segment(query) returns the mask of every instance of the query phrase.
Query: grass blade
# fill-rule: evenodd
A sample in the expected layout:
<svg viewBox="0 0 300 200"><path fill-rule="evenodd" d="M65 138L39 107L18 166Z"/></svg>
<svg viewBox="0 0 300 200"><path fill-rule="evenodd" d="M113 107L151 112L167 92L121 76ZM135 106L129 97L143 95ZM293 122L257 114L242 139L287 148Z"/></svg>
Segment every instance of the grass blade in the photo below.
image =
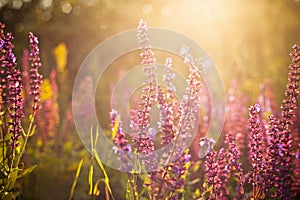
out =
<svg viewBox="0 0 300 200"><path fill-rule="evenodd" d="M79 177L80 173L83 163L83 159L81 159L78 165L74 181L73 182L70 194L69 200L71 200L73 196L74 192L77 182L77 181Z"/></svg>

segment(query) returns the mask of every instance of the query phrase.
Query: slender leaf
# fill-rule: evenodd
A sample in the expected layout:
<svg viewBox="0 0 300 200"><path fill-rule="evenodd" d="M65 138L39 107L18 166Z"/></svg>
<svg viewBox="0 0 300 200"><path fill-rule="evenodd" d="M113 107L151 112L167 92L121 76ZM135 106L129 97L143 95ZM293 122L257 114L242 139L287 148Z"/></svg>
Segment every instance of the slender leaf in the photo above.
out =
<svg viewBox="0 0 300 200"><path fill-rule="evenodd" d="M118 115L115 122L112 133L112 139L114 139L117 132L117 131L119 124L120 116Z"/></svg>
<svg viewBox="0 0 300 200"><path fill-rule="evenodd" d="M23 174L18 175L18 178L20 178L26 175L27 174L31 173L37 166L38 165L34 165L26 169L21 173Z"/></svg>
<svg viewBox="0 0 300 200"><path fill-rule="evenodd" d="M95 152L93 152L95 156L95 158L104 175L105 183L109 192L111 195L113 199L114 199L113 197L111 188L109 184L109 178L100 159L100 158L96 150L93 151Z"/></svg>
<svg viewBox="0 0 300 200"><path fill-rule="evenodd" d="M30 133L28 133L30 138L32 136L35 134L36 130L36 125L34 125Z"/></svg>
<svg viewBox="0 0 300 200"><path fill-rule="evenodd" d="M9 174L7 183L5 187L5 190L8 191L12 190L14 188L16 181L18 177L18 171L20 171L16 168L13 168L10 174Z"/></svg>
<svg viewBox="0 0 300 200"><path fill-rule="evenodd" d="M93 195L95 196L99 196L101 191L98 189L99 184L102 180L103 181L105 180L101 179L97 181L94 186Z"/></svg>
<svg viewBox="0 0 300 200"><path fill-rule="evenodd" d="M93 165L91 164L89 172L88 183L89 181L89 195L92 195L93 193Z"/></svg>
<svg viewBox="0 0 300 200"><path fill-rule="evenodd" d="M81 159L78 165L74 181L73 182L70 194L69 200L71 200L73 196L77 182L77 181L79 177L83 162L83 159Z"/></svg>

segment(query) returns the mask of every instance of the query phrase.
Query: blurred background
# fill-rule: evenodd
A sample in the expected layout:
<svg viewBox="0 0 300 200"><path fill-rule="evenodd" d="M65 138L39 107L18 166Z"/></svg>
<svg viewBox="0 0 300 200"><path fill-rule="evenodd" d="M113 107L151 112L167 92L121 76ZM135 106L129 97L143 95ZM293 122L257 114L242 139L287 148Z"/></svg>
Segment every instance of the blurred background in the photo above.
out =
<svg viewBox="0 0 300 200"><path fill-rule="evenodd" d="M23 199L66 199L69 195L77 164L83 156L87 162L74 195L74 199L87 199L88 184L87 180L89 157L81 143L72 124L71 102L72 88L76 73L84 59L94 47L106 39L120 32L136 28L138 23L141 18L148 22L149 27L160 27L177 31L191 38L204 48L216 65L227 89L231 87L233 82L238 85L238 89L248 97L249 105L254 103L259 93L259 84L264 83L273 88L274 100L279 104L283 96L288 73L289 53L293 44L300 44L300 0L294 0L237 1L231 0L212 1L196 0L153 0L149 1L143 0L135 1L129 0L0 0L0 19L15 36L15 53L21 66L24 50L28 45L28 32L32 32L39 37L41 56L43 66L41 70L46 80L43 86L44 95L42 99L44 110L40 114L40 118L49 118L49 123L41 121L37 123L41 134L32 140L25 161L29 164L38 163L38 167L28 178L24 179L24 189ZM123 199L126 185L126 174L119 173L111 169L107 169L115 192L116 199ZM113 69L107 77L114 75L114 81L118 78L116 74L123 74L121 66L116 73ZM106 96L100 97L104 100L109 98L110 79L104 81L108 91ZM109 105L103 107L104 112L101 117L108 118ZM96 176L102 176L100 171ZM49 125L54 127L51 131Z"/></svg>

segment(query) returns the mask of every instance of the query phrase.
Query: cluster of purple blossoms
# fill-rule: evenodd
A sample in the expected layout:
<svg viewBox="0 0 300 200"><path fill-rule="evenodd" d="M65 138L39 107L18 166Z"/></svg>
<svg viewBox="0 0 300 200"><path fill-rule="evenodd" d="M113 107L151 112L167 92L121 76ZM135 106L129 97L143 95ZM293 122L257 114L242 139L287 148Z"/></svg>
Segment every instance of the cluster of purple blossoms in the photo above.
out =
<svg viewBox="0 0 300 200"><path fill-rule="evenodd" d="M1 67L2 75L6 76L6 80L2 80L2 88L5 95L8 106L9 111L8 115L10 119L7 124L10 129L11 136L12 156L15 152L15 148L19 145L18 141L21 135L22 128L22 124L21 124L23 116L24 116L23 111L23 100L21 94L23 86L22 82L21 71L17 67L16 58L13 52L14 45L12 44L13 38L12 34L8 32L5 36L2 29L3 37L1 39L2 43L1 50Z"/></svg>
<svg viewBox="0 0 300 200"><path fill-rule="evenodd" d="M226 136L225 147L220 149L219 154L211 147L209 152L206 157L205 163L206 183L206 192L210 192L209 199L229 199L229 193L228 186L229 181L232 176L237 179L237 185L235 195L235 199L243 199L244 191L243 187L244 185L244 176L243 171L241 167L241 163L239 162L240 156L240 152L237 147L236 140L230 131ZM205 146L205 142L212 140L205 138L201 140L201 145Z"/></svg>
<svg viewBox="0 0 300 200"><path fill-rule="evenodd" d="M207 188L210 188L211 186L211 193L214 194L210 196L210 199L215 199L217 198L218 190L218 185L219 183L217 175L218 175L218 169L217 171L218 165L218 164L216 161L217 152L215 150L211 150L206 156L205 164L205 168L206 180Z"/></svg>
<svg viewBox="0 0 300 200"><path fill-rule="evenodd" d="M272 100L265 95L262 90L257 103L249 108L250 117L248 121L249 135L247 148L246 144L247 121L242 116L247 110L242 110L245 106L245 99L236 91L236 87L229 91L229 107L227 111L228 116L225 126L226 139L224 144L218 153L213 149L214 141L206 137L200 139L200 155L206 155L205 162L206 181L204 185L204 195L209 193L209 199L228 199L230 195L228 183L236 182L234 199L245 199L247 194L244 190L246 178L252 186L250 195L252 199L261 199L268 197L287 199L294 198L299 190L299 162L300 158L299 149L295 155L292 149L292 126L295 119L300 84L299 77L300 48L295 45L291 54L292 60L290 67L289 79L286 91L286 97L283 101L281 116L273 112ZM172 83L175 74L172 68L172 59L167 58L165 64L165 74L162 80L166 82L166 90L158 84L155 72L156 68L154 55L146 32L148 27L145 22L141 20L138 27L138 37L144 71L147 78L138 108L130 111L131 119L130 127L133 135L131 147L122 129L122 124L116 111L111 111L111 123L112 131L116 133L114 141L117 146L116 151L120 156L120 160L124 163L128 163L124 156L124 152L131 156L131 150L144 158L138 165L152 171L148 174L150 178L144 185L150 188L149 195L150 199L180 199L186 184L187 169L189 168L191 156L187 151L187 141L190 137L190 131L196 129L202 85L199 69L188 48L184 48L180 51L184 58L184 62L189 68L189 74L187 78L187 87L180 103L176 99L174 93L176 89ZM158 106L160 113L160 120L158 124L161 141L154 138L156 131L150 127L152 110L153 106ZM241 162L241 150L245 151L248 147L249 153L250 172L244 175ZM167 147L160 161L155 153L156 147L160 145ZM136 189L133 174L128 173L133 192ZM134 168L137 166L124 166L130 168ZM162 142L157 145L157 141Z"/></svg>
<svg viewBox="0 0 300 200"><path fill-rule="evenodd" d="M259 115L260 109L260 105L258 104L254 104L256 105L249 107L250 116L249 120L248 120L250 132L249 139L250 159L249 161L252 167L253 171L251 181L253 188L253 196L257 196L255 195L264 188L264 177L265 163L263 155L262 142L263 136L262 138L262 133Z"/></svg>
<svg viewBox="0 0 300 200"><path fill-rule="evenodd" d="M120 114L119 116L116 110L112 110L110 113L110 117L111 125L112 132L115 132L116 134L114 138L114 143L118 146L115 148L115 152L119 155L120 162L121 161L124 166L121 166L120 169L123 170L129 170L129 172L132 168L132 165L130 161L131 157L132 157L131 152L132 152L131 147L131 146L128 142L125 137L126 136L122 128L122 122L120 119Z"/></svg>
<svg viewBox="0 0 300 200"><path fill-rule="evenodd" d="M0 23L0 47L1 55L0 60L1 64L1 68L0 72L1 76L1 82L0 84L2 104L7 105L9 119L7 123L10 133L12 134L11 139L12 155L14 156L15 152L15 148L19 145L18 141L21 136L21 132L23 131L22 124L22 118L24 117L22 91L24 86L23 85L22 74L20 70L17 66L16 58L13 52L14 45L12 44L13 38L12 33L5 34L4 30L5 26L4 24ZM29 36L31 47L31 55L33 64L33 68L31 72L30 82L31 86L30 92L34 97L34 104L40 101L40 94L39 90L41 82L41 76L38 71L38 69L41 65L39 55L38 42L37 38L31 32ZM39 108L38 106L33 107L35 110ZM1 110L6 108L1 105Z"/></svg>
<svg viewBox="0 0 300 200"><path fill-rule="evenodd" d="M150 127L151 117L150 118L152 108L155 104L157 87L156 74L153 72L156 68L154 54L149 43L149 39L147 33L147 26L146 21L140 20L137 30L138 34L137 35L139 43L140 49L142 51L140 55L142 59L141 64L145 65L143 69L146 76L146 80L144 88L142 90L141 102L138 105L137 110L131 110L132 115L131 126L133 133L133 138L132 140L135 146L135 150L137 155L144 154L144 159L140 160L137 156L137 162L142 162L149 171L155 171L156 167L156 158L155 154L149 154L155 150L153 139L153 131Z"/></svg>
<svg viewBox="0 0 300 200"><path fill-rule="evenodd" d="M175 109L178 108L178 104L175 98L174 93L176 89L172 83L172 81L175 77L175 73L173 72L172 65L172 60L171 58L167 58L164 65L166 74L164 74L163 79L164 82L166 82L167 86L165 94L164 92L160 86L158 86L157 99L160 109L160 121L158 124L161 129L162 133L161 138L162 138L162 142L161 142L164 146L170 143L175 136L175 128L176 116L178 112L179 111Z"/></svg>
<svg viewBox="0 0 300 200"><path fill-rule="evenodd" d="M238 143L237 145L238 138L235 138L233 134L230 131L226 136L225 144L227 144L227 157L229 165L229 170L234 173L233 175L237 180L238 183L236 187L235 194L235 199L243 199L244 195L244 183L245 183L243 170L242 169L241 163L239 162L241 155L240 149L238 147Z"/></svg>
<svg viewBox="0 0 300 200"><path fill-rule="evenodd" d="M172 58L167 58L165 62L165 74L162 80L167 84L165 89L157 83L157 78L155 72L156 68L154 54L149 43L149 39L147 33L147 26L145 21L141 20L137 29L142 61L140 62L144 65L143 69L147 79L142 90L141 102L138 104L138 108L130 110L131 121L130 125L133 135L132 140L134 148L134 152L144 158L140 164L145 165L146 169L151 171L149 174L150 182L145 184L151 191L150 199L179 199L185 185L187 170L190 164L190 154L186 151L187 147L186 143L191 135L190 132L196 128L198 104L199 95L202 85L198 67L194 63L193 59L187 49L183 53L185 63L189 68L189 75L187 79L187 88L180 103L177 100L174 93L176 89L171 81L175 78L175 74L172 68ZM157 160L155 152L156 143L153 132L157 131L150 127L151 119L151 114L153 106L157 106L160 111L160 119L158 124L161 134L161 145L165 148L161 160ZM118 146L127 150L128 142L125 138L125 134L118 129L114 142ZM116 112L112 110L111 117L111 126L116 123ZM139 161L139 157L135 160Z"/></svg>
<svg viewBox="0 0 300 200"><path fill-rule="evenodd" d="M262 120L260 118L259 113L261 109L259 105L252 106L250 109L250 117L249 122L250 134L249 138L250 146L250 155L253 173L252 179L249 179L253 186L252 197L255 198L260 196L264 196L285 199L290 199L295 196L297 188L292 186L293 176L292 178L293 166L294 153L292 149L292 145L293 141L291 136L292 128L296 115L297 105L297 98L299 93L300 81L300 72L299 68L300 58L300 47L294 44L293 50L290 54L292 58L292 64L289 65L290 70L285 94L285 98L282 102L281 108L282 110L280 118L279 120L273 115L268 117L268 122L266 126L261 125ZM263 145L264 133L267 137L267 145Z"/></svg>
<svg viewBox="0 0 300 200"><path fill-rule="evenodd" d="M30 93L33 97L33 110L34 114L36 109L37 110L41 108L40 103L41 85L43 77L39 72L39 68L42 66L39 54L40 54L39 49L38 42L39 44L38 38L35 36L30 32L29 34L30 44L30 55L29 60L31 61L30 78L30 86L31 88Z"/></svg>
<svg viewBox="0 0 300 200"><path fill-rule="evenodd" d="M297 196L297 194L300 194L300 142L298 142L297 150L295 154L295 164L293 172L294 173L292 189L293 192L293 196Z"/></svg>
<svg viewBox="0 0 300 200"><path fill-rule="evenodd" d="M300 82L300 47L297 45L293 45L293 51L289 54L292 58L292 64L289 65L289 70L288 81L285 94L286 98L282 101L281 110L282 108L281 117L278 128L280 132L279 139L279 144L278 148L280 157L279 158L279 167L278 176L279 178L278 183L275 187L277 188L275 195L282 199L287 199L291 198L293 192L291 191L292 181L291 173L293 170L293 165L292 161L294 156L294 152L292 150L292 143L293 141L291 136L292 128L296 115L297 107L297 99L299 94Z"/></svg>

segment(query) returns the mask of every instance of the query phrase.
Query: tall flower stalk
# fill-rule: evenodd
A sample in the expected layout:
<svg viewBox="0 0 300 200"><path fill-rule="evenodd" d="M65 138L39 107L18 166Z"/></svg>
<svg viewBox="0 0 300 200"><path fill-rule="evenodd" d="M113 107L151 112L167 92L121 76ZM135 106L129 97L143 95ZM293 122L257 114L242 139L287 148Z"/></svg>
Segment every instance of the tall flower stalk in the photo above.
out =
<svg viewBox="0 0 300 200"><path fill-rule="evenodd" d="M41 108L40 101L41 89L41 85L43 77L39 72L39 68L42 66L39 54L40 54L39 49L38 42L39 44L38 38L35 36L30 31L29 35L30 43L30 55L29 60L31 61L30 78L30 94L32 95L33 99L33 104L32 108L33 110L32 115L34 116L37 110Z"/></svg>
<svg viewBox="0 0 300 200"><path fill-rule="evenodd" d="M273 107L261 92L258 103L249 108L250 117L247 123L242 110L245 106L245 98L237 92L235 87L229 91L229 101L228 118L225 129L226 138L219 152L213 149L214 141L206 137L200 139L200 151L208 153L203 162L205 166L206 180L203 186L204 190L202 197L210 199L228 199L233 196L237 199L246 199L248 194L252 200L257 200L271 197L283 199L290 199L296 196L299 184L297 178L299 174L299 148L296 154L293 153L291 132L295 117L300 84L299 73L300 51L298 46L293 46L292 59L286 92L286 96L282 103L282 111L280 117L273 111ZM129 197L136 199L140 198L137 185L138 177L136 173L145 169L150 171L145 179L144 185L147 189L149 199L183 199L187 183L187 177L191 162L191 157L188 150L187 142L191 136L189 130L196 130L202 83L199 67L186 47L181 50L184 62L189 68L189 74L186 80L187 86L182 98L178 102L174 94L176 89L171 82L175 76L172 67L172 58L167 58L165 62L165 74L163 78L166 84L165 88L158 83L155 71L157 66L147 33L147 23L141 20L138 26L138 37L141 53L143 68L146 78L145 86L142 90L141 100L137 108L130 111L131 120L130 124L132 135L132 142L126 139L126 135L122 128L122 122L117 111L112 110L110 118L114 142L117 146L114 150L122 163L121 169L128 170L128 184L131 188ZM251 170L247 173L243 172L241 160L242 151L249 149L249 161ZM154 106L159 107L160 115L157 132L151 126L151 116ZM158 146L167 146L159 161L155 151ZM131 163L132 153L136 154L135 163ZM248 147L245 146L245 139L248 132ZM245 186L246 179L251 185L251 189ZM156 140L155 133L160 133L160 140ZM235 189L228 187L230 183L234 183ZM200 198L200 194L194 195Z"/></svg>
<svg viewBox="0 0 300 200"><path fill-rule="evenodd" d="M9 128L9 132L11 135L11 152L13 157L15 157L15 149L20 145L19 140L22 130L22 126L21 122L23 117L23 100L21 94L23 86L22 82L21 73L17 67L16 58L13 52L14 45L12 44L13 38L12 33L8 33L1 39L3 42L2 49L1 64L3 68L7 80L3 81L5 84L2 89L6 89L6 100L8 104L8 111L9 111L8 115L9 119L7 125ZM13 165L13 161L11 164Z"/></svg>
<svg viewBox="0 0 300 200"><path fill-rule="evenodd" d="M149 43L149 39L147 33L147 23L141 20L138 26L138 39L140 47L142 60L141 62L144 66L143 70L146 77L145 85L142 91L141 101L138 105L138 109L130 111L131 117L131 122L130 126L133 134L133 150L137 155L136 161L134 169L138 170L142 167L146 167L146 169L151 171L149 174L149 183L144 184L150 186L150 191L149 195L150 199L178 199L182 194L185 184L187 171L190 164L190 156L187 150L186 143L191 136L189 130L195 129L198 111L199 95L202 85L198 66L196 66L191 55L187 48L183 52L183 56L186 64L189 68L189 75L187 79L187 88L179 104L174 96L175 88L171 80L176 76L172 69L172 58L167 58L165 64L165 74L163 78L167 85L166 89L162 87L157 83L157 78L155 72L156 68L154 54ZM157 106L160 110L160 115L159 128L161 132L161 146L169 145L165 150L161 160L157 160L155 152L154 137L153 133L154 129L150 127L151 119L151 114L153 106ZM123 134L116 134L115 139L117 146L121 147L120 145L126 141ZM139 160L139 154L143 154L143 160ZM112 124L116 123L116 119L111 118ZM131 184L136 178L131 178ZM132 188L132 192L136 188Z"/></svg>
<svg viewBox="0 0 300 200"><path fill-rule="evenodd" d="M228 199L229 195L228 184L232 176L236 180L237 183L235 195L235 199L243 199L244 195L244 175L243 171L241 167L240 158L240 152L238 148L237 149L236 139L230 131L226 136L225 143L225 147L220 149L218 153L212 149L214 142L212 139L202 138L200 144L202 148L206 146L208 153L205 160L205 165L206 181L204 185L205 192L202 195L209 194L209 199Z"/></svg>
<svg viewBox="0 0 300 200"><path fill-rule="evenodd" d="M256 197L262 192L264 192L264 180L263 182L264 177L265 165L265 161L263 155L263 150L262 145L263 143L262 138L263 140L259 115L260 109L260 105L258 104L254 104L256 105L249 107L250 117L248 123L249 123L249 127L250 131L249 138L250 159L250 163L252 167L253 170L251 180L250 178L253 190L252 188L252 196L254 199L258 199Z"/></svg>
<svg viewBox="0 0 300 200"><path fill-rule="evenodd" d="M132 129L134 133L133 141L135 145L137 156L139 153L148 154L154 151L154 145L151 134L150 127L151 117L150 119L151 110L154 105L156 94L157 85L156 82L156 76L154 72L156 68L154 54L149 43L149 39L147 33L146 34L147 29L147 25L145 21L141 20L140 21L137 29L138 33L138 39L141 52L142 51L140 55L142 59L141 64L145 65L143 69L147 79L145 83L146 86L143 88L143 92L139 106L134 116L133 123L137 123L132 126L136 129ZM151 163L147 158L143 163L151 169ZM137 168L138 170L140 163L138 156L136 160ZM152 159L149 157L150 161Z"/></svg>
<svg viewBox="0 0 300 200"><path fill-rule="evenodd" d="M283 199L291 199L294 194L292 190L292 178L294 153L292 147L292 135L291 137L292 127L296 116L297 104L297 100L299 92L300 82L300 72L299 68L300 58L300 49L298 45L294 45L293 50L290 54L292 58L292 64L289 65L290 70L289 72L287 85L285 95L286 96L282 102L281 108L282 110L280 119L278 119L272 115L268 117L268 124L267 129L262 129L258 113L260 112L260 105L255 105L250 108L250 113L249 126L251 131L250 134L250 155L253 172L253 175L251 181L253 185L253 191L252 198L257 199L261 198L263 196L268 196ZM268 145L266 149L266 155L264 152L262 140L264 138L263 131L266 131ZM272 188L274 188L275 193L271 193Z"/></svg>
<svg viewBox="0 0 300 200"><path fill-rule="evenodd" d="M2 163L1 171L1 179L0 198L3 199L15 198L21 193L17 189L16 184L17 180L21 179L27 173L33 170L34 166L30 167L30 169L25 170L24 164L20 162L25 150L29 138L35 133L34 116L37 110L40 109L39 103L40 99L40 90L39 90L42 77L37 70L41 65L39 55L38 42L37 38L31 33L29 34L29 38L31 46L30 61L32 61L32 65L30 79L30 90L29 92L32 96L33 106L33 110L29 118L29 124L28 129L25 130L22 124L24 113L22 93L24 88L21 70L17 66L16 58L13 52L14 46L12 33L5 33L4 28L5 28L4 24L0 23L0 50L1 55L0 59L1 65L1 85L0 83L1 99L1 147L2 155L6 157L1 159ZM6 147L10 144L10 150ZM25 93L29 91L25 89Z"/></svg>
<svg viewBox="0 0 300 200"><path fill-rule="evenodd" d="M297 45L293 45L293 51L289 54L292 58L292 62L289 66L290 71L288 77L288 82L286 87L285 98L282 102L281 108L282 110L281 114L281 118L279 121L279 129L281 133L279 138L281 143L279 146L280 164L279 179L277 188L278 188L276 196L280 197L282 199L287 199L291 198L291 178L292 180L291 173L293 169L292 161L294 156L294 152L292 150L292 136L291 138L292 126L296 117L297 103L297 99L299 94L300 82L300 47Z"/></svg>

